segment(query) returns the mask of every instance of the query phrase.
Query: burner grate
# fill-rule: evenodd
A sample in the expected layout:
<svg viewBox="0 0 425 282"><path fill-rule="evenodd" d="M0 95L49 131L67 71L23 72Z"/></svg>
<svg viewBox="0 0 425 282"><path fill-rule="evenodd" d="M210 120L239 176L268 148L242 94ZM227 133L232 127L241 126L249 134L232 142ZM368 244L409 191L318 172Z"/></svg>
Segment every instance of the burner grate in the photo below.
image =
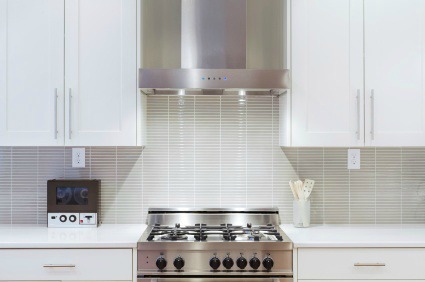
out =
<svg viewBox="0 0 425 282"><path fill-rule="evenodd" d="M207 241L209 236L221 236L222 240L227 241L234 241L239 239L237 238L246 238L252 241L259 241L270 236L274 236L279 241L283 241L283 236L280 234L275 226L271 224L254 226L249 223L245 226L234 225L230 224L210 225L199 223L192 226L181 226L178 222L174 226L170 226L155 224L151 232L146 240L151 241L159 236L159 240L175 241L188 240L189 236L193 236L194 240L199 241Z"/></svg>

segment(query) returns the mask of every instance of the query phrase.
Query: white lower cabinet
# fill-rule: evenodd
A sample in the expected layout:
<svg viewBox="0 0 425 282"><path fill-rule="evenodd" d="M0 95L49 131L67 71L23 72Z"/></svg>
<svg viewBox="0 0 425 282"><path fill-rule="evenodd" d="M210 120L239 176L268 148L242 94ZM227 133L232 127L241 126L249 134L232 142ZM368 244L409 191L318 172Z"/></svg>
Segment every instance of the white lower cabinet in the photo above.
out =
<svg viewBox="0 0 425 282"><path fill-rule="evenodd" d="M133 263L132 249L4 249L0 251L0 281L133 281Z"/></svg>
<svg viewBox="0 0 425 282"><path fill-rule="evenodd" d="M325 281L330 280L334 281L341 280L347 281L352 280L361 280L366 281L371 280L375 281L382 280L402 281L407 280L425 280L425 268L423 267L425 259L425 248L328 248L304 248L298 250L298 280L306 281L311 280L320 280Z"/></svg>

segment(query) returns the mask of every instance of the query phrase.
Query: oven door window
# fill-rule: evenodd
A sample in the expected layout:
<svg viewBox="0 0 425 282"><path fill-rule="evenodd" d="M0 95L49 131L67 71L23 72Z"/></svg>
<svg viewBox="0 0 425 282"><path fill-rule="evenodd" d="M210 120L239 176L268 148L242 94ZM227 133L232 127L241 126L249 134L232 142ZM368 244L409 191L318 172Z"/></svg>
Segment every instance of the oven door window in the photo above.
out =
<svg viewBox="0 0 425 282"><path fill-rule="evenodd" d="M56 187L56 204L59 205L65 205L67 206L72 205L77 206L88 205L88 188L82 187Z"/></svg>

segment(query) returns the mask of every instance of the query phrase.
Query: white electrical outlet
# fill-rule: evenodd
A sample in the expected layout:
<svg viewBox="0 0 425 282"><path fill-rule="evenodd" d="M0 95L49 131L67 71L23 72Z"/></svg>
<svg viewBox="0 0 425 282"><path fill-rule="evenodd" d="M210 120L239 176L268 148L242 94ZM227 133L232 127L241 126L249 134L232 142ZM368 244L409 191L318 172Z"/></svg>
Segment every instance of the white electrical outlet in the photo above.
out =
<svg viewBox="0 0 425 282"><path fill-rule="evenodd" d="M72 167L77 168L84 168L85 166L85 148L72 148Z"/></svg>
<svg viewBox="0 0 425 282"><path fill-rule="evenodd" d="M360 169L360 149L348 149L348 159L347 157L348 163L348 169Z"/></svg>

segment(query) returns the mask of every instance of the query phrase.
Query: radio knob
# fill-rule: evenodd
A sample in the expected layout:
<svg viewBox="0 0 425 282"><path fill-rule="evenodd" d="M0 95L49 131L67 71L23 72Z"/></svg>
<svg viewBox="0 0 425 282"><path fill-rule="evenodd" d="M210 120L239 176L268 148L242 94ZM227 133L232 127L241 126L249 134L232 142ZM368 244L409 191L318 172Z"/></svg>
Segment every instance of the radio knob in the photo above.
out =
<svg viewBox="0 0 425 282"><path fill-rule="evenodd" d="M167 262L163 257L159 257L156 261L156 265L158 268L158 269L162 270L167 266Z"/></svg>
<svg viewBox="0 0 425 282"><path fill-rule="evenodd" d="M237 266L241 269L245 269L245 268L247 265L247 260L243 257L242 256L238 258L236 262Z"/></svg>
<svg viewBox="0 0 425 282"><path fill-rule="evenodd" d="M232 268L234 264L234 263L233 259L229 257L229 254L227 257L223 259L223 266L228 270Z"/></svg>
<svg viewBox="0 0 425 282"><path fill-rule="evenodd" d="M273 259L267 256L263 261L263 266L269 271L271 270L274 264L274 263Z"/></svg>
<svg viewBox="0 0 425 282"><path fill-rule="evenodd" d="M184 267L185 263L184 259L179 256L180 257L178 257L175 259L173 264L176 268L178 270L182 269Z"/></svg>
<svg viewBox="0 0 425 282"><path fill-rule="evenodd" d="M61 215L59 218L60 221L62 222L66 222L67 218L65 215Z"/></svg>
<svg viewBox="0 0 425 282"><path fill-rule="evenodd" d="M252 269L256 270L260 267L261 263L261 262L257 257L253 257L249 262L249 266L250 265Z"/></svg>
<svg viewBox="0 0 425 282"><path fill-rule="evenodd" d="M217 257L213 257L212 259L211 257L209 264L211 267L212 268L215 270L216 270L220 267L221 263L219 259Z"/></svg>
<svg viewBox="0 0 425 282"><path fill-rule="evenodd" d="M75 215L71 215L69 218L70 223L71 222L75 222L77 219Z"/></svg>

